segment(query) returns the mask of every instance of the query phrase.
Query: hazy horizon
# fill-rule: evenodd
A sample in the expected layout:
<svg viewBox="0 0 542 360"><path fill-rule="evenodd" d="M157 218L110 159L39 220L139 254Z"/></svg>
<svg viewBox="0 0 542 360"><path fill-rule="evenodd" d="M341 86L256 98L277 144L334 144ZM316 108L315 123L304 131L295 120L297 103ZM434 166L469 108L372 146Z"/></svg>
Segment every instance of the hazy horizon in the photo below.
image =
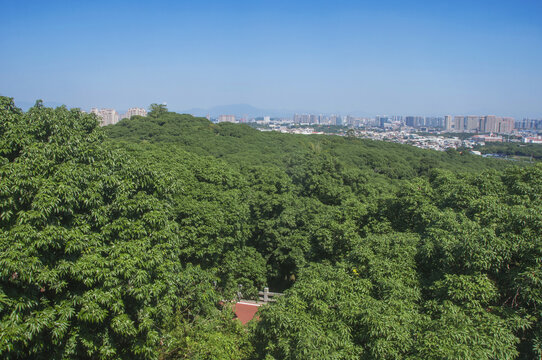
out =
<svg viewBox="0 0 542 360"><path fill-rule="evenodd" d="M377 116L411 116L434 117L443 117L447 115L456 116L467 116L471 115L478 116L492 115L501 116L508 116L506 115L491 113L402 113L371 113L359 111L345 111L327 112L299 109L295 110L285 109L263 109L255 107L249 104L225 104L215 106L208 108L198 108L182 109L168 108L169 111L185 114L190 114L197 117L205 117L209 115L214 118L220 115L234 115L239 118L244 116L253 117L272 116L272 118L291 117L296 114L312 114L328 116L333 115L346 116L348 115L365 118L373 118ZM44 101L44 105L48 107L55 107L64 105L70 108L79 108L85 111L92 109L58 102ZM14 99L15 105L25 111L35 104L35 102L18 101ZM125 113L129 108L93 106L99 109L104 108L113 108L120 114ZM248 107L254 109L250 111L232 110L232 109ZM149 110L149 106L135 104L129 107L141 107ZM527 117L513 117L518 121ZM230 109L222 111L218 109Z"/></svg>
<svg viewBox="0 0 542 360"><path fill-rule="evenodd" d="M3 2L0 46L5 50L0 60L0 95L15 97L16 102L32 103L37 99L88 109L92 107L110 107L122 110L134 106L146 107L151 103L166 103L173 112L243 103L272 111L380 115L476 115L493 114L518 118L542 118L542 22L542 3L538 1L489 1L441 3L421 1L382 1L377 3L362 1L307 1L289 2L239 1L224 3L216 1L188 2L160 1L156 2L98 1L83 4L64 1L28 2Z"/></svg>

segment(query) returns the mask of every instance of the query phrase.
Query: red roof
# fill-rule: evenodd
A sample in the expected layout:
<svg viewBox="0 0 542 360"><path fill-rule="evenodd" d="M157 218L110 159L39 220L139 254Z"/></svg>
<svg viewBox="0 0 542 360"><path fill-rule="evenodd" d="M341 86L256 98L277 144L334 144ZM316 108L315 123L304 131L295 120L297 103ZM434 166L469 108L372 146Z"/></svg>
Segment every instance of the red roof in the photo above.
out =
<svg viewBox="0 0 542 360"><path fill-rule="evenodd" d="M249 321L253 319L261 304L251 303L242 301L235 304L233 310L239 320L244 324L248 323Z"/></svg>

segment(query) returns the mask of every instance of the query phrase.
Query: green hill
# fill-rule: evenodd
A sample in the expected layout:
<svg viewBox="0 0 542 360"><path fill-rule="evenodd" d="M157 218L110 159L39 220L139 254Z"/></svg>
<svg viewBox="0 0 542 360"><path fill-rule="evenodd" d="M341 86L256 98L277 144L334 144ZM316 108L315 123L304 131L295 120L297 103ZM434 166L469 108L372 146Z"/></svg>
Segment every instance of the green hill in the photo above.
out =
<svg viewBox="0 0 542 360"><path fill-rule="evenodd" d="M451 151L437 152L396 144L331 136L303 136L258 131L240 124L213 124L204 119L159 110L100 129L96 117L66 108L48 109L38 104L25 113L16 108L10 98L0 98L0 353L4 358L249 359L531 359L542 356L542 165L518 164ZM260 310L260 320L245 328L233 319L226 301L241 291L244 298L253 298L264 285L286 294Z"/></svg>

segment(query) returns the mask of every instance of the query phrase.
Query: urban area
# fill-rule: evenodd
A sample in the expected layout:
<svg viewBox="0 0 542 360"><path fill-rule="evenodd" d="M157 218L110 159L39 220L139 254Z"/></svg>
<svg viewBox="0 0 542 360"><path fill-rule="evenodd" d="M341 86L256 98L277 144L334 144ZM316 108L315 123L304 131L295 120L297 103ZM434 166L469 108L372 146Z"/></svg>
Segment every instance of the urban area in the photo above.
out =
<svg viewBox="0 0 542 360"><path fill-rule="evenodd" d="M268 116L256 117L229 115L220 115L216 117L207 116L208 120L217 123L225 122L238 123L247 123L262 131L277 131L285 133L304 134L329 134L363 138L407 144L421 148L443 151L450 148L472 148L476 145L498 142L519 142L533 144L542 144L542 119L527 119L517 120L511 117L505 117L492 115L444 116L440 117L412 116L385 116L365 117L313 114L295 114L291 117L274 117ZM146 116L147 112L144 108L134 107L127 110L124 114L120 114L114 109L104 109L92 108L90 112L96 114L102 121L102 126L114 124L123 119L137 115ZM473 150L473 154L480 154Z"/></svg>

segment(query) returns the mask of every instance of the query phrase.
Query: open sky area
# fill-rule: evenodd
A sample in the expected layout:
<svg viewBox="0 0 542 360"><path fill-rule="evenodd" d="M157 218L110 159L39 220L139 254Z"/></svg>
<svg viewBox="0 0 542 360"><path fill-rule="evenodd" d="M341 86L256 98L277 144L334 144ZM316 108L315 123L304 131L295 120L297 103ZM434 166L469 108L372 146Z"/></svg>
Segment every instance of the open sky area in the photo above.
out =
<svg viewBox="0 0 542 360"><path fill-rule="evenodd" d="M0 1L0 94L25 103L40 99L86 109L93 107L113 107L118 109L166 102L171 111L228 104L249 104L261 108L304 112L418 115L442 115L493 114L506 116L542 118L542 0L398 1L281 1Z"/></svg>

